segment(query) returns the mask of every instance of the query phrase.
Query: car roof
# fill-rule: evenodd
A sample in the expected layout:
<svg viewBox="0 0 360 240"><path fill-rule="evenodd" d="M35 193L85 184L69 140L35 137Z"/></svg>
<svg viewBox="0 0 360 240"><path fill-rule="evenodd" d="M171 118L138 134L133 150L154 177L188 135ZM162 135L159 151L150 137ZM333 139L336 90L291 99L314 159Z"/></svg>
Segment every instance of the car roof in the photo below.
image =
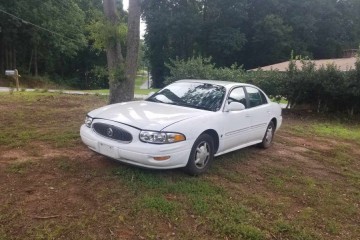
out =
<svg viewBox="0 0 360 240"><path fill-rule="evenodd" d="M213 80L195 79L182 79L184 80L179 80L175 82L190 82L205 83L210 84L223 86L227 88L230 88L234 86L254 86L249 84L238 82L233 82L217 80Z"/></svg>

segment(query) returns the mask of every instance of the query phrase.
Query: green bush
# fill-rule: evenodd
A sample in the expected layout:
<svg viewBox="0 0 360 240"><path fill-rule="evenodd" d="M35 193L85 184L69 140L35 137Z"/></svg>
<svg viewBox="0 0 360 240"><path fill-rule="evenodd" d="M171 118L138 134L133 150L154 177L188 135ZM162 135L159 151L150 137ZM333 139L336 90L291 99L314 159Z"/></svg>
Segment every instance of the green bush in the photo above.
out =
<svg viewBox="0 0 360 240"><path fill-rule="evenodd" d="M210 79L249 83L257 86L264 90L270 97L277 99L286 98L291 108L295 108L300 105L304 105L313 110L319 112L347 112L351 115L360 112L360 59L356 61L355 69L351 69L346 72L341 71L336 65L330 64L317 69L314 62L309 60L290 60L287 72L271 71L264 71L260 70L247 72L241 67L234 65L230 68L216 68L209 58L196 57L186 61L182 60L172 60L168 67L170 71L170 75L166 80L166 84L182 79ZM301 67L298 68L295 61L301 61Z"/></svg>
<svg viewBox="0 0 360 240"><path fill-rule="evenodd" d="M199 57L195 58L192 58L186 61L184 60L171 60L171 64L167 65L170 71L170 76L166 78L166 85L181 79L207 79L240 82L244 82L256 85L262 88L266 93L272 97L283 96L285 92L283 92L283 86L285 79L284 74L276 71L267 72L259 70L259 71L246 72L242 67L235 64L228 68L216 68L214 64L211 63L211 58L204 58Z"/></svg>

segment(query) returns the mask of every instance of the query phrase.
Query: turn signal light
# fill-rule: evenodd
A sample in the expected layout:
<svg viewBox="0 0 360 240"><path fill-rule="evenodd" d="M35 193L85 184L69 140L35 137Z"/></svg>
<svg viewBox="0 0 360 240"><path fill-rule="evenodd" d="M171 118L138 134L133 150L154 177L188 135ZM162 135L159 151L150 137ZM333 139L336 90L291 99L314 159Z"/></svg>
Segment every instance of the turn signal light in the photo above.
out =
<svg viewBox="0 0 360 240"><path fill-rule="evenodd" d="M159 157L153 157L154 160L160 161L164 161L170 159L170 156L161 156Z"/></svg>

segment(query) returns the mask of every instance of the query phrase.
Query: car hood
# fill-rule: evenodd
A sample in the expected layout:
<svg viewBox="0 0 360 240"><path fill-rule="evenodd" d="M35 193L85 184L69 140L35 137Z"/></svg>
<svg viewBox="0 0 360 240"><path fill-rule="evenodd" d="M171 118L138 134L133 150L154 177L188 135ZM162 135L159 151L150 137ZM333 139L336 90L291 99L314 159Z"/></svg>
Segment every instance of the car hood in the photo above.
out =
<svg viewBox="0 0 360 240"><path fill-rule="evenodd" d="M140 129L160 131L166 127L180 121L202 115L210 113L209 111L202 110L166 104L144 101L135 101L133 102L129 102L110 105L97 109L89 113L88 115L93 118L110 120L132 126Z"/></svg>

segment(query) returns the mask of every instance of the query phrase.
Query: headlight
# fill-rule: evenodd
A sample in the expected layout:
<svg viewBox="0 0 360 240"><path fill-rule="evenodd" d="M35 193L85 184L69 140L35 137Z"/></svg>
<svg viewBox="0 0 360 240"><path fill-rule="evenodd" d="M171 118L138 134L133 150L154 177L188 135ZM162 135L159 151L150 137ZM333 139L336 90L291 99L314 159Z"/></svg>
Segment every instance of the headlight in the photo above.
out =
<svg viewBox="0 0 360 240"><path fill-rule="evenodd" d="M148 131L141 131L139 137L141 141L150 143L161 144L173 143L182 141L186 140L185 136L183 134L177 133L162 132Z"/></svg>
<svg viewBox="0 0 360 240"><path fill-rule="evenodd" d="M93 119L91 117L87 116L86 115L85 121L85 125L90 128L91 128L91 126Z"/></svg>

